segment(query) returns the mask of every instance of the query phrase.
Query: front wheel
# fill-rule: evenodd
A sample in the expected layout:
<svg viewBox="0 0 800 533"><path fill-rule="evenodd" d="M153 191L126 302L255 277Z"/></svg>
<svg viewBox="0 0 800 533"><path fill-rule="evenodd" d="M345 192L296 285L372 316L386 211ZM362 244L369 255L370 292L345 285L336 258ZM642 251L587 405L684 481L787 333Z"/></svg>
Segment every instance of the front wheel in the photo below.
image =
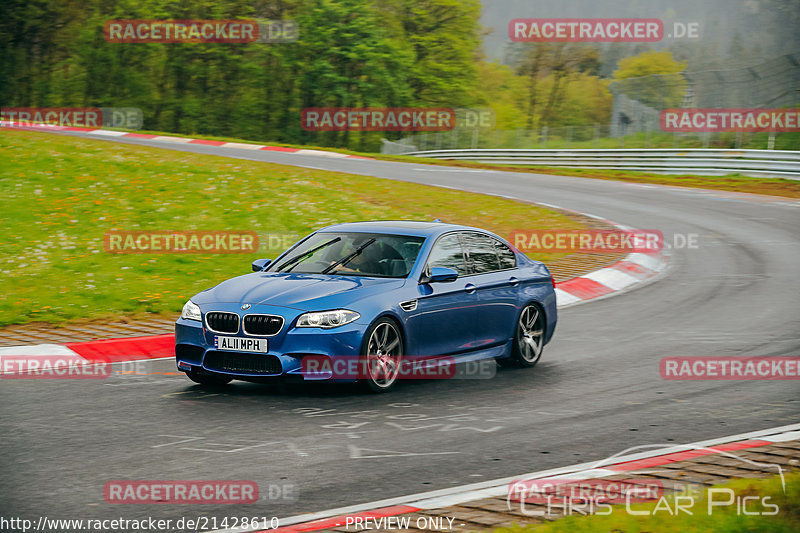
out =
<svg viewBox="0 0 800 533"><path fill-rule="evenodd" d="M537 304L528 304L521 312L516 326L511 358L498 359L498 363L504 366L531 367L535 366L541 357L543 351L545 322L544 313Z"/></svg>
<svg viewBox="0 0 800 533"><path fill-rule="evenodd" d="M398 380L401 360L404 352L403 340L398 326L392 319L382 318L370 327L365 336L366 341L362 350L362 359L364 363L364 378L361 385L370 392L379 393L387 392L394 387Z"/></svg>
<svg viewBox="0 0 800 533"><path fill-rule="evenodd" d="M184 372L188 378L198 384L210 386L220 386L228 384L232 379L230 377L205 373L200 373L194 370Z"/></svg>

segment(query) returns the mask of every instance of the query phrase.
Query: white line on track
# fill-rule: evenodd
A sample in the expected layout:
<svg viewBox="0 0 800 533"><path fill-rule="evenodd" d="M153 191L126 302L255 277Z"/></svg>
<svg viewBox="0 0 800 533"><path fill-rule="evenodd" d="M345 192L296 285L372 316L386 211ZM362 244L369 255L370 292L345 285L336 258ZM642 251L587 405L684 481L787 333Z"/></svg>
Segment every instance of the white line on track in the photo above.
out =
<svg viewBox="0 0 800 533"><path fill-rule="evenodd" d="M92 135L100 135L116 137L121 136L125 136L130 132L123 131L105 130L99 129L88 132L86 132Z"/></svg>
<svg viewBox="0 0 800 533"><path fill-rule="evenodd" d="M190 138L186 138L170 136L158 136L149 140L156 141L174 142L179 143L189 143L194 139Z"/></svg>
<svg viewBox="0 0 800 533"><path fill-rule="evenodd" d="M465 169L457 169L453 168L441 169L433 169L417 167L417 168L412 169L417 171L434 172L448 172L471 173L496 173L502 171L492 170L487 170Z"/></svg>
<svg viewBox="0 0 800 533"><path fill-rule="evenodd" d="M249 150L259 150L265 146L263 145L252 144L244 143L228 142L221 146L224 148L246 149Z"/></svg>
<svg viewBox="0 0 800 533"><path fill-rule="evenodd" d="M582 302L583 300L557 287L555 289L557 305L559 309L571 304L578 302Z"/></svg>
<svg viewBox="0 0 800 533"><path fill-rule="evenodd" d="M551 204L543 202L536 202L540 205L556 209L563 209L562 207L554 204Z"/></svg>
<svg viewBox="0 0 800 533"><path fill-rule="evenodd" d="M76 356L76 353L63 345L53 344L40 344L36 345L25 345L4 347L0 348L0 357L5 356Z"/></svg>
<svg viewBox="0 0 800 533"><path fill-rule="evenodd" d="M618 291L635 284L639 282L639 279L616 269L612 268L604 268L580 276L589 279L590 279L615 291Z"/></svg>

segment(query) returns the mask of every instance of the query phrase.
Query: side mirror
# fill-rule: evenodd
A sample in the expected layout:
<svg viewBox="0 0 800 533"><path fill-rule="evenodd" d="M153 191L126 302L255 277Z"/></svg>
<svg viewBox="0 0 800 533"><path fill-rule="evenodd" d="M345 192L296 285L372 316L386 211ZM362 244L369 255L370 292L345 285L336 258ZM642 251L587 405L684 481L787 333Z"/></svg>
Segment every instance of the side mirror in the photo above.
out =
<svg viewBox="0 0 800 533"><path fill-rule="evenodd" d="M258 259L252 262L252 270L255 272L260 272L264 270L272 261L271 259Z"/></svg>
<svg viewBox="0 0 800 533"><path fill-rule="evenodd" d="M428 276L424 278L422 282L427 283L454 282L458 277L458 272L452 268L444 267L432 267Z"/></svg>

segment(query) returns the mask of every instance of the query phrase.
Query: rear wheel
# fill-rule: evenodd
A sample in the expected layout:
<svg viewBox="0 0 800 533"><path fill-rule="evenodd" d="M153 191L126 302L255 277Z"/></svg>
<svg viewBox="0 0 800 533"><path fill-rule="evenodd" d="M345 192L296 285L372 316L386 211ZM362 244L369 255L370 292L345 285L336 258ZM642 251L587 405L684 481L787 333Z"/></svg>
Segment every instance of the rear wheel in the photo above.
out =
<svg viewBox="0 0 800 533"><path fill-rule="evenodd" d="M196 383L209 386L220 386L228 384L233 379L226 376L207 373L201 373L195 370L185 371L188 378Z"/></svg>
<svg viewBox="0 0 800 533"><path fill-rule="evenodd" d="M388 318L382 318L370 327L365 336L366 340L362 350L362 357L364 364L365 377L361 383L364 388L371 392L378 393L387 392L394 387L398 379L400 364L404 351L403 340L398 326L394 321Z"/></svg>
<svg viewBox="0 0 800 533"><path fill-rule="evenodd" d="M536 304L529 304L522 309L516 326L511 358L496 360L503 366L532 367L537 364L543 353L545 320L543 310Z"/></svg>

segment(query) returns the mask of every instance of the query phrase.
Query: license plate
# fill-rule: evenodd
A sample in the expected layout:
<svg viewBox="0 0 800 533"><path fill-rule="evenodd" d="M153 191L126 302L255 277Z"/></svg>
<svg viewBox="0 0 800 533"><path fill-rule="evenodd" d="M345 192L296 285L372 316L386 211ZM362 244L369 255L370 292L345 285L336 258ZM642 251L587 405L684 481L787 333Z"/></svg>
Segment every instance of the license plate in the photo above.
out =
<svg viewBox="0 0 800 533"><path fill-rule="evenodd" d="M268 346L267 339L259 339L239 337L215 336L215 346L218 350L239 351L266 353L268 352Z"/></svg>

